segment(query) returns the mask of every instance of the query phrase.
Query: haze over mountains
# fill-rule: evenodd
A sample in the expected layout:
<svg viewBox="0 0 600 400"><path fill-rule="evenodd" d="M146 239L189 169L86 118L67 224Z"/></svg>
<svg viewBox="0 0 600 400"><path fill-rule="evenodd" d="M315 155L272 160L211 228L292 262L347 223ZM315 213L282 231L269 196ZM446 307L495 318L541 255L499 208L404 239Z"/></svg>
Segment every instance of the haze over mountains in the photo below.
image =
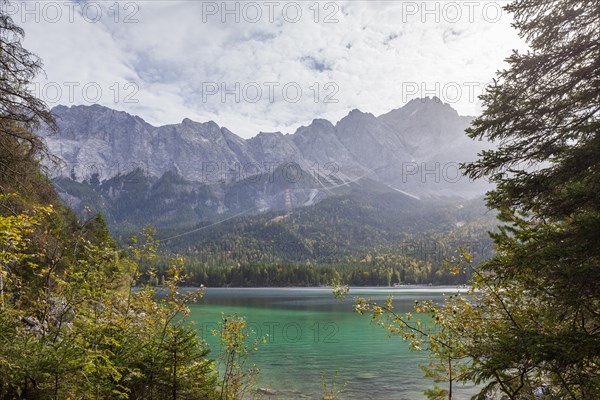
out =
<svg viewBox="0 0 600 400"><path fill-rule="evenodd" d="M156 127L145 122L142 118L101 106L58 106L52 109L59 127L59 134L50 136L42 132L50 151L65 162L52 168L54 177L71 177L78 181L89 180L96 172L98 180L103 181L141 169L148 178L158 179L169 171L189 182L211 185L225 182L258 181L263 175L270 176L266 183L272 183L274 170L280 172L285 181L295 187L301 171L314 179L306 196L315 196L314 189L326 193L328 186L335 186L367 178L418 197L448 197L471 198L483 194L486 188L484 182L470 182L458 173L458 163L474 159L483 143L470 140L463 132L473 118L459 115L452 107L436 98L412 100L404 106L377 117L356 109L334 124L326 119L314 119L310 125L300 127L293 135L277 132L262 132L247 140L212 121L202 123L184 119L181 123ZM266 200L257 198L257 205Z"/></svg>
<svg viewBox="0 0 600 400"><path fill-rule="evenodd" d="M381 246L402 246L403 242L420 238L430 247L429 241L449 243L457 239L485 242L494 215L488 215L480 197L486 189L485 182L472 182L459 175L458 164L475 158L484 143L470 140L463 131L471 121L437 99L428 98L414 101L378 117L355 109L335 124L323 119L316 119L293 134L262 132L247 140L211 121L202 123L184 119L181 123L156 127L145 122L142 118L100 106L57 106L52 111L60 128L57 135L43 134L50 151L63 161L57 166L50 165L56 188L63 199L80 215L90 218L89 211L102 213L112 233L123 239L150 224L158 230L158 236L171 250L193 256L212 248L215 256L227 249L228 261L250 262L266 248L273 249L273 260L296 262L307 259L324 262L370 251Z"/></svg>

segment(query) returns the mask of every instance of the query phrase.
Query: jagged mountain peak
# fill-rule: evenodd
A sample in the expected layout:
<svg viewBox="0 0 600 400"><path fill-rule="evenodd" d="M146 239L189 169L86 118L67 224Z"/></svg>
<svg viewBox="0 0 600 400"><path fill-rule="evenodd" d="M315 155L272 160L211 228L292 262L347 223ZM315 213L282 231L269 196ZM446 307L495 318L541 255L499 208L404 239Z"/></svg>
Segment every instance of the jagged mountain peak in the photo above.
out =
<svg viewBox="0 0 600 400"><path fill-rule="evenodd" d="M188 118L184 118L180 124L180 125L188 127L200 127L205 129L214 131L223 129L216 123L217 122L211 120L204 122L200 122L192 120Z"/></svg>
<svg viewBox="0 0 600 400"><path fill-rule="evenodd" d="M319 118L317 118L312 120L311 124L307 126L301 126L298 130L304 129L312 127L316 127L333 128L334 126L330 120Z"/></svg>
<svg viewBox="0 0 600 400"><path fill-rule="evenodd" d="M59 139L68 140L94 139L111 142L119 142L125 139L121 136L137 135L150 132L156 128L138 116L132 115L126 112L112 109L101 105L94 104L89 106L83 105L73 105L69 107L62 105L55 106L51 110L52 115L54 116L59 129ZM44 126L40 132L41 136L48 136L51 132Z"/></svg>
<svg viewBox="0 0 600 400"><path fill-rule="evenodd" d="M197 122L192 120L188 118L186 118L179 124L172 125L172 127L183 135L188 135L191 137L197 137L214 141L220 139L223 135L222 128L218 124L213 121L201 122Z"/></svg>
<svg viewBox="0 0 600 400"><path fill-rule="evenodd" d="M57 118L61 118L68 115L75 115L82 114L100 116L109 116L118 117L126 119L136 119L146 124L151 125L140 117L121 110L117 110L98 104L93 104L91 105L73 105L69 106L61 105L54 106L51 110L51 113Z"/></svg>
<svg viewBox="0 0 600 400"><path fill-rule="evenodd" d="M333 133L335 129L334 125L328 120L324 119L313 119L309 125L304 126L300 126L295 132L293 136L318 135L325 135Z"/></svg>
<svg viewBox="0 0 600 400"><path fill-rule="evenodd" d="M363 112L358 109L354 109L334 125L339 135L345 135L353 133L361 133L367 126L369 131L376 129L379 124L376 117L372 114Z"/></svg>
<svg viewBox="0 0 600 400"><path fill-rule="evenodd" d="M374 119L374 115L373 114L368 112L364 112L357 108L354 108L349 112L345 118L358 118L362 117L367 118L373 117Z"/></svg>
<svg viewBox="0 0 600 400"><path fill-rule="evenodd" d="M411 100L402 107L392 110L387 113L381 115L377 118L387 123L391 122L398 122L395 120L405 120L411 118L460 118L458 112L448 103L444 103L440 98L433 96L435 97L428 97Z"/></svg>
<svg viewBox="0 0 600 400"><path fill-rule="evenodd" d="M70 163L84 165L92 164L103 171L101 179L110 179L115 166L136 165L153 177L160 177L167 171L176 171L189 181L206 182L207 169L219 181L223 169L228 172L249 165L282 164L297 163L306 169L317 168L319 174L335 175L335 179L347 182L364 175L397 188L422 195L429 182L423 183L421 177L414 174L407 178L403 172L403 163L449 162L463 162L476 153L471 141L463 134L470 121L470 117L462 117L449 105L434 97L414 100L399 108L378 117L355 108L335 124L325 119L315 119L307 126L302 126L294 133L285 135L280 132L261 132L249 139L244 139L213 121L198 122L185 117L180 123L154 127L139 117L98 105L84 106L56 106L52 111L57 117L60 135L46 138L51 152ZM458 184L447 185L442 181L434 184L454 192L462 191ZM84 172L75 174L84 180Z"/></svg>
<svg viewBox="0 0 600 400"><path fill-rule="evenodd" d="M283 137L284 135L283 133L279 131L271 132L264 131L260 131L255 137L267 138L276 137Z"/></svg>
<svg viewBox="0 0 600 400"><path fill-rule="evenodd" d="M180 124L176 124L184 127L191 128L201 128L207 130L213 130L211 131L221 130L221 127L215 122L211 120L204 122L200 122L192 120L188 118L184 118Z"/></svg>

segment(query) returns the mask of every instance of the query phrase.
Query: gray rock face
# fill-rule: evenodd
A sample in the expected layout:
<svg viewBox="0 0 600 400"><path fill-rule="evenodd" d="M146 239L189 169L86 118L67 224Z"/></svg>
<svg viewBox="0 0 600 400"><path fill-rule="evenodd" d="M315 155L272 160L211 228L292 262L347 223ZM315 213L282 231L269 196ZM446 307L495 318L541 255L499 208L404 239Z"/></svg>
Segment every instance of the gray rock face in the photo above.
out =
<svg viewBox="0 0 600 400"><path fill-rule="evenodd" d="M410 156L394 168L388 170L384 180L393 182L399 188L424 194L434 194L438 196L455 196L472 197L480 195L490 187L484 182L472 182L460 174L459 163L475 160L478 152L487 147L483 143L469 139L464 132L471 122L471 117L461 116L449 105L435 97L412 100L403 107L377 117L381 122L402 139Z"/></svg>
<svg viewBox="0 0 600 400"><path fill-rule="evenodd" d="M270 133L262 132L247 141L212 121L201 123L185 119L181 123L156 127L149 124L139 117L97 105L89 106L55 107L52 111L56 117L60 134L49 136L46 131L41 132L51 152L65 162L52 172L54 176L69 176L81 181L97 172L101 181L140 168L149 176L158 178L168 171L175 172L188 181L211 184L225 181L242 180L256 174L263 174L279 166L294 163L308 173L316 173L343 183L365 176L418 196L450 196L471 197L482 194L487 187L481 184L474 184L457 175L458 163L473 160L483 145L466 137L464 130L471 121L470 117L459 116L456 111L436 98L426 98L412 101L400 108L378 117L355 109L335 125L326 120L316 119L308 126L300 127L294 134Z"/></svg>
<svg viewBox="0 0 600 400"><path fill-rule="evenodd" d="M289 135L284 135L280 132L260 132L258 135L246 141L247 145L247 149L258 163L268 163L283 164L295 162L301 162L302 158L301 152L296 146L293 141L289 139Z"/></svg>

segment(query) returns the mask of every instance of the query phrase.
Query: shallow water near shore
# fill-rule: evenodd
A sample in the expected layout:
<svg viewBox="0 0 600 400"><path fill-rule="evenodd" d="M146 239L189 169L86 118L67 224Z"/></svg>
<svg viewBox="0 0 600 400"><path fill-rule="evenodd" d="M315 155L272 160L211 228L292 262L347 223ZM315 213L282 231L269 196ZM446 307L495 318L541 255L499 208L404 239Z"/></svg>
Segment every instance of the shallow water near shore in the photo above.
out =
<svg viewBox="0 0 600 400"><path fill-rule="evenodd" d="M260 370L259 387L272 389L275 394L266 394L264 398L283 399L321 399L323 394L323 377L330 388L336 372L335 386L344 391L340 398L347 399L407 400L424 399L423 389L431 386L431 381L424 379L418 365L427 362L427 354L423 352L414 352L398 337L389 338L385 330L370 323L370 316L360 316L352 311L353 298L357 296L368 297L382 301L393 293L395 307L401 312L411 311L415 300L434 300L443 303L445 295L456 293L460 289L455 287L402 287L398 288L352 288L344 301L335 300L330 288L207 288L202 303L191 305L190 318L195 321L200 334L211 346L213 358L218 356L218 339L211 334L221 317L221 313L243 315L257 336L266 338L267 343L249 358L248 365L255 364ZM467 398L474 391L473 387L455 388L456 399Z"/></svg>

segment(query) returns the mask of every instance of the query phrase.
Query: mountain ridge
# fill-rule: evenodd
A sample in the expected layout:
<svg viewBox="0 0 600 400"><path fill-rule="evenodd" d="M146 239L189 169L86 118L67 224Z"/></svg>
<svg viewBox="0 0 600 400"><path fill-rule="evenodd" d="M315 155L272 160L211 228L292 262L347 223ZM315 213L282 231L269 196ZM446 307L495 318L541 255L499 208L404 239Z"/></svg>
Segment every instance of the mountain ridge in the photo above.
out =
<svg viewBox="0 0 600 400"><path fill-rule="evenodd" d="M301 169L307 172L345 182L367 177L419 197L436 197L443 196L473 198L483 194L488 187L454 179L459 163L473 160L483 146L467 137L464 133L472 118L459 115L452 107L436 98L414 99L403 106L378 116L354 108L336 123L320 118L314 119L309 125L300 127L292 134L277 132L261 132L247 140L213 121L197 122L185 117L181 123L153 126L140 117L98 105L57 106L52 109L60 131L52 137L46 130L41 132L51 153L63 161L53 172L54 177L70 177L81 182L95 173L103 181L141 168L149 177L160 178L165 172L175 172L188 181L206 184L216 184L225 180L241 180L254 175L267 173L276 166ZM450 166L453 172L452 180L444 176Z"/></svg>
<svg viewBox="0 0 600 400"><path fill-rule="evenodd" d="M480 187L469 192L469 182L456 182L443 176L446 166L467 160L464 155L474 155L478 147L463 132L470 121L470 117L462 117L449 106L429 100L408 102L402 107L378 116L355 109L335 123L319 118L289 134L278 132L260 132L252 138L244 139L213 121L197 122L187 118L176 124L152 126L139 117L100 106L55 107L59 132L56 136L44 136L50 150L64 160L68 168L53 180L63 200L81 216L89 219L89 212L101 212L112 232L122 239L150 224L160 232L159 239L168 241L169 248L191 254L205 247L241 247L243 254L255 253L281 236L285 246L277 250L281 261L297 261L293 255L298 252L304 257L315 257L314 243L329 243L316 249L327 259L338 254L348 255L382 245L394 245L412 235L449 234L466 234L459 225L477 226L486 220L480 209L470 210L476 205L483 206ZM467 203L468 212L461 211Z"/></svg>

